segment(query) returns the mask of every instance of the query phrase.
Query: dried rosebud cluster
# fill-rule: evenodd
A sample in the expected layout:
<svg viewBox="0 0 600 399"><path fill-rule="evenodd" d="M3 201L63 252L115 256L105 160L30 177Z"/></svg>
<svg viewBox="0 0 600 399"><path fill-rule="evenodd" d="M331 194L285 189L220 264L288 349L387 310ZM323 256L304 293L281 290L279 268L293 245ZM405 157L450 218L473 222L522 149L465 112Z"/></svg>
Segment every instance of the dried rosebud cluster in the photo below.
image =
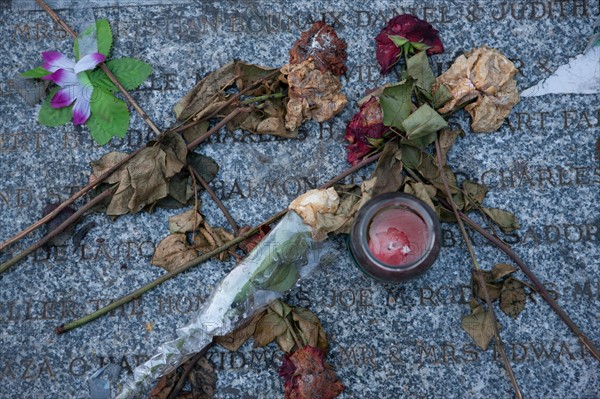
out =
<svg viewBox="0 0 600 399"><path fill-rule="evenodd" d="M348 70L345 64L347 57L346 49L348 45L338 37L333 27L327 24L323 21L316 21L308 31L303 32L300 39L296 41L290 51L290 64L294 65L302 63L309 58L313 59L316 67L323 73L329 71L337 76L343 75Z"/></svg>
<svg viewBox="0 0 600 399"><path fill-rule="evenodd" d="M330 119L341 111L347 103L347 98L341 91L342 86L339 77L347 70L345 63L347 57L346 50L346 44L338 37L333 28L322 21L318 21L307 31L303 33L301 37L294 45L290 51L290 63L281 68L289 86L288 94L289 98L286 107L285 128L290 131L295 131L304 121L312 119L318 122L322 122Z"/></svg>
<svg viewBox="0 0 600 399"><path fill-rule="evenodd" d="M349 163L353 164L357 163L374 148L369 144L369 139L381 139L385 133L390 129L383 124L383 114L377 98L373 96L361 106L359 112L354 115L347 127L345 138L351 144L347 146L347 159Z"/></svg>
<svg viewBox="0 0 600 399"><path fill-rule="evenodd" d="M335 374L325 362L324 358L324 354L320 349L310 346L306 346L292 353L287 353L284 357L279 373L284 379L284 389L285 399L332 399L336 397L343 391L344 387L342 383L337 379Z"/></svg>
<svg viewBox="0 0 600 399"><path fill-rule="evenodd" d="M444 47L438 35L438 31L428 23L415 16L408 14L402 14L391 19L376 37L376 57L380 65L382 74L387 74L398 61L403 51L403 45L399 45L398 40L402 41L403 38L406 42L406 49L411 47L417 51L425 49L428 55L438 54L444 52ZM396 42L392 39L396 38Z"/></svg>

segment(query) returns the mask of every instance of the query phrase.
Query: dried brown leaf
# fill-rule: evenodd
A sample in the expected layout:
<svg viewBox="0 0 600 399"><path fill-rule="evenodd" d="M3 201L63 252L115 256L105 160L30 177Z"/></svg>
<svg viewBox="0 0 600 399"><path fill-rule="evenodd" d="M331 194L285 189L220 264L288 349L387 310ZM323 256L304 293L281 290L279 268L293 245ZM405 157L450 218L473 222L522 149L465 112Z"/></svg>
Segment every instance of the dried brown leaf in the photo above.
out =
<svg viewBox="0 0 600 399"><path fill-rule="evenodd" d="M402 155L398 142L388 142L384 147L380 158L374 171L371 176L371 178L375 177L376 181L372 191L373 196L385 193L398 191L403 181L402 168L403 170Z"/></svg>
<svg viewBox="0 0 600 399"><path fill-rule="evenodd" d="M285 128L294 132L305 120L312 119L318 122L323 122L330 119L341 111L347 103L347 98L341 91L341 83L339 78L328 71L324 73L319 70L311 58L299 64L292 65L288 64L282 68L282 73L286 76L289 86L287 109L285 120Z"/></svg>
<svg viewBox="0 0 600 399"><path fill-rule="evenodd" d="M192 231L196 230L203 221L202 215L194 209L190 209L190 210L175 216L169 218L169 230L171 234L192 232Z"/></svg>
<svg viewBox="0 0 600 399"><path fill-rule="evenodd" d="M167 399L167 398L177 382L178 376L176 372L171 372L161 377L148 396L148 399Z"/></svg>
<svg viewBox="0 0 600 399"><path fill-rule="evenodd" d="M301 307L295 307L292 313L292 317L299 327L299 333L303 336L305 344L321 349L325 354L327 350L327 343L324 331L317 316L309 310Z"/></svg>
<svg viewBox="0 0 600 399"><path fill-rule="evenodd" d="M488 191L488 189L485 185L465 180L462 184L463 189L467 195L465 199L466 200L465 209L467 211L474 208L480 206L483 202Z"/></svg>
<svg viewBox="0 0 600 399"><path fill-rule="evenodd" d="M498 280L503 278L515 272L517 269L512 266L513 265L503 263L499 263L494 265L491 271L491 275L493 280Z"/></svg>
<svg viewBox="0 0 600 399"><path fill-rule="evenodd" d="M192 399L213 399L216 392L216 387L217 375L212 364L208 361L206 357L201 357L188 376L188 380L192 390Z"/></svg>
<svg viewBox="0 0 600 399"><path fill-rule="evenodd" d="M268 311L258 322L253 336L255 345L259 347L265 346L287 331L288 329L284 319L279 315L272 311Z"/></svg>
<svg viewBox="0 0 600 399"><path fill-rule="evenodd" d="M463 316L461 323L462 328L471 336L477 346L483 350L487 349L490 342L495 335L494 324L494 319L492 311L488 309L487 310Z"/></svg>
<svg viewBox="0 0 600 399"><path fill-rule="evenodd" d="M206 107L224 97L224 90L235 84L235 62L230 62L219 69L210 73L193 87L175 106L174 110L177 120L185 120L192 116L197 120L208 114L212 111Z"/></svg>
<svg viewBox="0 0 600 399"><path fill-rule="evenodd" d="M418 198L424 202L431 207L431 209L435 211L435 207L433 203L432 198L434 198L437 191L435 187L431 185L426 185L421 182L410 181L405 184L403 189L405 193L410 194Z"/></svg>
<svg viewBox="0 0 600 399"><path fill-rule="evenodd" d="M231 351L237 351L255 332L258 321L266 314L266 311L262 311L257 313L235 330L224 336L219 336L215 337L215 343L216 343Z"/></svg>
<svg viewBox="0 0 600 399"><path fill-rule="evenodd" d="M197 251L187 245L187 239L185 234L173 234L168 236L160 242L156 249L152 259L151 264L161 267L170 272L176 269L182 265L194 259L198 256Z"/></svg>
<svg viewBox="0 0 600 399"><path fill-rule="evenodd" d="M523 283L517 279L509 278L504 283L502 289L500 300L500 307L504 313L511 317L516 318L523 310L525 306L526 296Z"/></svg>
<svg viewBox="0 0 600 399"><path fill-rule="evenodd" d="M446 164L446 160L447 154L452 147L458 137L464 133L460 130L443 129L439 135L439 140L441 151L442 164ZM437 156L435 159L437 165Z"/></svg>
<svg viewBox="0 0 600 399"><path fill-rule="evenodd" d="M99 160L90 162L90 165L92 169L92 176L93 176L90 180L94 179L94 180L127 157L128 155L127 153L119 152L111 152L102 156ZM121 179L121 175L123 172L124 167L121 167L104 180L105 183L112 184L119 182Z"/></svg>
<svg viewBox="0 0 600 399"><path fill-rule="evenodd" d="M493 220L502 230L504 232L508 234L520 228L518 221L515 215L507 211L502 210L497 208L488 208L482 207L483 212Z"/></svg>

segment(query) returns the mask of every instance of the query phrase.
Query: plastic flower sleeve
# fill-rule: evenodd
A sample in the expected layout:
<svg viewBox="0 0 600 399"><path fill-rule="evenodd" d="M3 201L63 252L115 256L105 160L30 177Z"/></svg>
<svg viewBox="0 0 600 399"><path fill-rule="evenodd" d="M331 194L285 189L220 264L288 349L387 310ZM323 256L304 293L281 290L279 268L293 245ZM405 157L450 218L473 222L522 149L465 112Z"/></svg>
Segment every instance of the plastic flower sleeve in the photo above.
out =
<svg viewBox="0 0 600 399"><path fill-rule="evenodd" d="M135 369L133 381L127 385L116 398L121 399L130 398L139 393L145 393L159 376L167 373L187 359L192 354L202 350L206 346L210 344L214 336L224 335L235 329L246 319L296 285L299 279L306 277L319 262L322 255L321 243L313 240L311 236L311 230L294 211L289 211L277 225L238 266L233 269L221 282L195 316L190 324L177 330L178 337L174 340L163 344L152 358Z"/></svg>

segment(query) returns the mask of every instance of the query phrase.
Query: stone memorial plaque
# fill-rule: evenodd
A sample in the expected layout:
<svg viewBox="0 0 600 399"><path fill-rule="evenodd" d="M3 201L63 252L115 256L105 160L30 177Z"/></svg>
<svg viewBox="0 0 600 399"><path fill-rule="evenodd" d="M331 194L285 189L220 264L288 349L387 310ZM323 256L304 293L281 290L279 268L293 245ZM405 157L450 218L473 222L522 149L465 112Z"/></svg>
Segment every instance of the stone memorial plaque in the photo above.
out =
<svg viewBox="0 0 600 399"><path fill-rule="evenodd" d="M503 237L551 291L556 300L596 345L600 345L600 165L596 148L600 133L600 91L597 71L577 78L577 88L554 84L555 93L542 84L583 54L600 13L598 0L490 1L388 1L366 2L314 0L300 2L270 1L119 0L57 1L47 2L75 31L92 19L108 18L113 28L115 57L136 57L154 66L153 74L133 96L161 129L174 124L173 106L201 77L234 59L275 68L286 64L290 45L317 19L328 21L348 44L348 71L341 81L349 102L344 111L328 123L305 122L296 140L222 130L197 150L217 160L221 169L211 185L240 225L257 225L288 205L293 198L320 185L346 168L344 130L365 91L398 79L392 74L382 78L374 54L374 36L396 14L411 13L430 22L439 32L447 52L432 57L434 73L439 76L462 52L484 45L500 49L516 66L519 91L529 89L498 132L473 135L468 114L459 113L454 119L466 132L449 154L449 163L462 175L489 186L487 204L516 213L522 228ZM153 213L128 214L113 221L102 213L87 214L83 222L96 224L80 243L39 250L0 276L0 398L90 398L90 376L108 363L120 366L112 393L181 326L187 324L214 287L237 263L211 260L171 280L121 308L85 326L62 335L54 334L55 327L91 312L165 273L149 263L157 243L169 234L167 218L181 211L158 209ZM480 350L460 326L461 317L469 312L471 262L457 226L443 223L443 248L434 266L423 276L399 285L382 284L363 276L351 261L344 236L331 237L325 242L326 260L285 300L316 312L329 338L329 359L346 388L340 398L509 398L515 396L496 349ZM92 142L87 128L69 124L51 128L37 123L40 102L26 103L17 75L41 64L41 51L55 50L71 55L73 40L32 0L3 0L0 4L0 97L0 241L8 238L38 219L46 204L63 201L89 181L89 162L111 151L133 151L156 136L133 110L126 139L113 139L104 147ZM526 398L600 398L600 365L538 294L530 293L525 309L515 320L497 311L509 360ZM274 344L254 349L251 340L235 353L216 346L207 353L218 374L216 398L283 398L278 370L283 355ZM510 259L473 232L475 251L484 270ZM213 226L227 226L227 221L206 193L202 193L202 211ZM43 236L40 230L0 254L2 262ZM361 170L346 181L359 182L368 177L373 167Z"/></svg>

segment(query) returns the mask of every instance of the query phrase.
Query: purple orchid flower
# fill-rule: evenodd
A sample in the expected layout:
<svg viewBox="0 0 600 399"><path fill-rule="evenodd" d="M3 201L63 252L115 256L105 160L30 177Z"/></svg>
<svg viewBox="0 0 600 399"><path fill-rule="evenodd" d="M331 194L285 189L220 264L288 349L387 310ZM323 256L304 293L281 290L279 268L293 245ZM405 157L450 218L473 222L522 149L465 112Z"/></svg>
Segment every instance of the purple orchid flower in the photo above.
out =
<svg viewBox="0 0 600 399"><path fill-rule="evenodd" d="M70 105L75 102L73 109L73 123L76 125L84 124L90 116L91 112L90 103L93 91L93 86L84 71L93 70L97 65L105 60L105 56L100 53L93 53L86 55L76 62L68 58L59 52L43 52L42 54L44 61L43 68L52 73L41 79L51 80L62 88L52 97L50 104L52 108L62 108Z"/></svg>

